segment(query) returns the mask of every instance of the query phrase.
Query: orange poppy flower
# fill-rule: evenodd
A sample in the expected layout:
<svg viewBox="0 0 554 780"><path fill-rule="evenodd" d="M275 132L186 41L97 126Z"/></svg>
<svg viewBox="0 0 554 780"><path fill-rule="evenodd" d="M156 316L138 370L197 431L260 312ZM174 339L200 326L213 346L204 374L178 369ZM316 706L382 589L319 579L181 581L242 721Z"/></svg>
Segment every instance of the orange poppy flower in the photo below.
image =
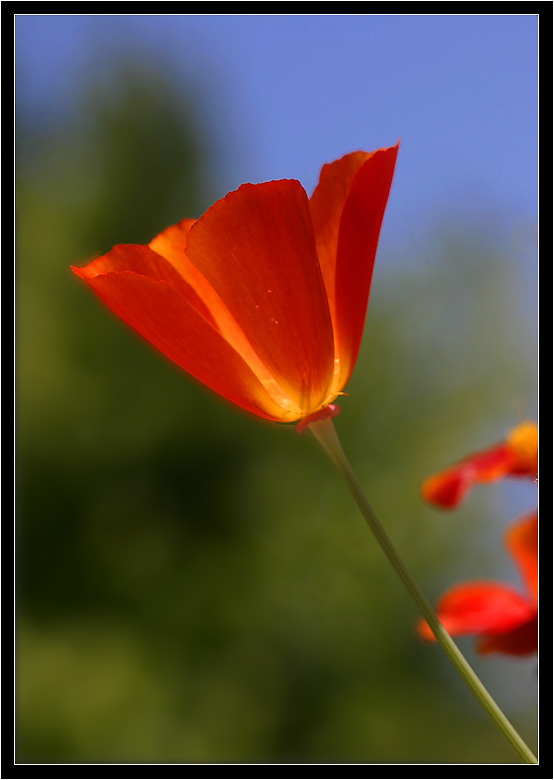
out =
<svg viewBox="0 0 554 780"><path fill-rule="evenodd" d="M379 234L393 175L399 144L371 152L354 152L324 166L311 199L296 179L243 185L217 202L196 221L186 219L160 233L147 245L119 245L83 268L72 268L114 313L161 352L203 384L248 412L276 422L302 421L339 412L333 401L341 394L353 370L360 345Z"/></svg>
<svg viewBox="0 0 554 780"><path fill-rule="evenodd" d="M538 428L535 422L524 422L511 431L505 441L465 458L457 464L426 479L422 486L422 495L425 500L448 510L458 505L472 486L476 483L494 481L506 476L536 476L538 468Z"/></svg>
<svg viewBox="0 0 554 780"><path fill-rule="evenodd" d="M538 625L537 615L538 603L537 591L538 571L538 531L537 512L517 522L506 534L506 545L518 568L526 588L526 593L522 593L508 585L494 582L473 582L457 585L446 592L439 601L436 609L437 615L445 630L452 635L475 634L479 637L476 649L481 654L496 652L514 655L527 655L537 651ZM434 636L426 622L422 619L417 627L423 639L434 641Z"/></svg>

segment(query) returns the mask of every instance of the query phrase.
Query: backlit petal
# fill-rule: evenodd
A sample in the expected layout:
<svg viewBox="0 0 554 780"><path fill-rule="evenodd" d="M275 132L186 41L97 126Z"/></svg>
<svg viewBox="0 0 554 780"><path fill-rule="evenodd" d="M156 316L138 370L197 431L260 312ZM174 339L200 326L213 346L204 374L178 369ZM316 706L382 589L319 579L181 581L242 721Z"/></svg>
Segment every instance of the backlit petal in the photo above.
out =
<svg viewBox="0 0 554 780"><path fill-rule="evenodd" d="M333 371L334 354L332 329L325 289L318 261L306 194L297 181L285 180L255 185L244 185L216 203L191 227L186 249L187 257L217 293L269 372L290 397L291 414L296 409L296 420L320 408L326 398Z"/></svg>
<svg viewBox="0 0 554 780"><path fill-rule="evenodd" d="M536 511L531 514L511 527L506 534L506 545L518 567L526 587L536 603L538 596L538 515Z"/></svg>
<svg viewBox="0 0 554 780"><path fill-rule="evenodd" d="M310 210L320 265L326 289L332 321L335 322L335 279L340 221L346 199L349 193L353 178L361 166L372 154L360 151L348 154L337 160L322 167L318 183L310 199Z"/></svg>
<svg viewBox="0 0 554 780"><path fill-rule="evenodd" d="M185 253L186 245L190 229L196 220L190 219L183 219L179 223L170 226L164 230L151 241L150 240L149 246L152 250L172 264L182 277L189 281L191 276L195 277L196 270L188 260Z"/></svg>
<svg viewBox="0 0 554 780"><path fill-rule="evenodd" d="M150 343L187 372L219 394L248 411L268 419L283 420L283 411L242 358L224 339L211 321L211 315L194 291L166 260L147 247L138 245L119 245L109 253L83 268L72 268L99 296L110 309Z"/></svg>
<svg viewBox="0 0 554 780"><path fill-rule="evenodd" d="M170 284L186 299L206 317L210 318L209 311L200 297L196 295L180 272L163 257L141 245L117 245L109 253L96 259L83 268L72 267L72 269L79 277L88 282L103 274L131 271L158 281L163 280Z"/></svg>
<svg viewBox="0 0 554 780"><path fill-rule="evenodd" d="M197 297L201 301L209 321L216 327L226 340L248 365L267 391L281 408L283 419L297 419L300 411L290 407L290 402L286 394L265 365L254 351L250 342L236 322L219 296L208 281L190 261L186 253L186 247L190 230L195 221L186 219L167 228L149 243L149 247L168 261L193 290Z"/></svg>
<svg viewBox="0 0 554 780"><path fill-rule="evenodd" d="M383 218L393 177L398 149L398 142L395 146L373 152L354 175L341 215L338 238L335 285L335 305L334 318L335 338L340 362L336 384L338 390L343 389L349 378L356 360L362 336L376 252Z"/></svg>
<svg viewBox="0 0 554 780"><path fill-rule="evenodd" d="M178 223L167 228L154 238L148 245L151 249L170 263L184 280L190 285L209 313L211 319L225 336L228 341L240 352L239 342L243 347L244 336L238 334L238 328L230 316L226 306L222 302L220 297L198 270L190 261L186 254L186 246L190 230L196 220L185 219ZM229 339L229 334L234 328L237 332Z"/></svg>

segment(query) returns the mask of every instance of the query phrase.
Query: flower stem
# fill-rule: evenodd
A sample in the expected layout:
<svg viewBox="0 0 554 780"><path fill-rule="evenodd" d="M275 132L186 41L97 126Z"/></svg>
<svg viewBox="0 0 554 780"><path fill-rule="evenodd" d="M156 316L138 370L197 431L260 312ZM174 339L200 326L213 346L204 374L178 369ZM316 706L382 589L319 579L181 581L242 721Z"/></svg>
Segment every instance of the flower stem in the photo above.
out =
<svg viewBox="0 0 554 780"><path fill-rule="evenodd" d="M462 679L477 701L504 735L515 751L525 763L538 764L537 759L492 698L438 619L435 612L407 569L370 504L357 479L343 451L331 418L310 422L309 428L330 457L346 483L364 517L386 556L408 591L435 636L437 641Z"/></svg>

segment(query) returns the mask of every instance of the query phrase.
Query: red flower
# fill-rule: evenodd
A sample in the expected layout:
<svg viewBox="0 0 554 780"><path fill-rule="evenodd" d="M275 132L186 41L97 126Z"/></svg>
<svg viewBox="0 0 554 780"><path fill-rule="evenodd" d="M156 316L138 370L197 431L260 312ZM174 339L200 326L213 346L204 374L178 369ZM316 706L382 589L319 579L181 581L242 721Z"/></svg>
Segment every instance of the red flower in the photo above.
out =
<svg viewBox="0 0 554 780"><path fill-rule="evenodd" d="M72 268L122 320L185 371L233 403L258 416L283 423L339 411L332 403L345 387L355 363L361 339L379 233L392 180L399 145L369 153L357 151L323 167L317 187L310 200L297 180L285 180L243 185L214 204L199 220L185 220L164 230L147 245L119 245L84 268Z"/></svg>
<svg viewBox="0 0 554 780"><path fill-rule="evenodd" d="M457 506L471 487L477 482L491 482L506 476L536 476L538 468L538 428L534 422L524 422L511 431L506 440L490 448L469 456L454 466L428 478L422 485L422 495L425 500L446 509Z"/></svg>
<svg viewBox="0 0 554 780"><path fill-rule="evenodd" d="M526 593L521 593L508 585L494 582L473 582L457 585L446 592L437 604L437 615L445 630L452 635L474 634L479 637L476 649L481 654L496 652L514 655L527 655L537 651L537 614L538 530L537 513L535 512L514 525L506 535L506 545L517 565L526 588ZM434 640L433 634L425 621L421 620L418 626L421 636L428 640Z"/></svg>

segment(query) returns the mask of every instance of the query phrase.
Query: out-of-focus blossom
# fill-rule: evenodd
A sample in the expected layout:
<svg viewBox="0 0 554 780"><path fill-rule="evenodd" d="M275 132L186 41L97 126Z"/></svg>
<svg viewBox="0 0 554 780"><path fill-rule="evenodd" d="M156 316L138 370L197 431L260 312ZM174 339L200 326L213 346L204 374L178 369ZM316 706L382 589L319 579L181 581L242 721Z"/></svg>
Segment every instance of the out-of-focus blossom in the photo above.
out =
<svg viewBox="0 0 554 780"><path fill-rule="evenodd" d="M442 508L449 509L458 505L472 486L477 483L491 482L508 476L536 478L538 468L538 428L536 423L527 421L514 428L503 442L469 456L458 463L426 479L422 486L421 492L425 500Z"/></svg>
<svg viewBox="0 0 554 780"><path fill-rule="evenodd" d="M463 583L450 588L440 599L436 608L438 618L450 635L474 635L478 638L476 648L479 654L495 652L519 656L531 654L537 651L538 623L537 619L538 601L538 530L537 513L533 512L510 528L505 537L506 546L519 570L525 589L520 591L506 584L490 581L482 581ZM434 636L426 622L421 620L418 626L421 637L433 641Z"/></svg>

